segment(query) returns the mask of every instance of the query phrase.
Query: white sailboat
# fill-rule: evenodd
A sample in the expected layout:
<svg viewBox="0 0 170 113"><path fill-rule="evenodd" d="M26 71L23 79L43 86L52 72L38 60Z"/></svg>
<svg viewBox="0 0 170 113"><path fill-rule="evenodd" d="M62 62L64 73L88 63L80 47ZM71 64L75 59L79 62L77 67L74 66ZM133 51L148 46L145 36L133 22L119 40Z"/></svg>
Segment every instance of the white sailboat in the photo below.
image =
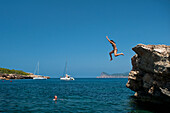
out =
<svg viewBox="0 0 170 113"><path fill-rule="evenodd" d="M33 78L34 80L46 80L47 78L41 77L41 76L35 77ZM34 71L34 76L36 72L36 69L37 69L37 74L39 75L39 61L35 69L35 71ZM37 69L38 68L38 69Z"/></svg>
<svg viewBox="0 0 170 113"><path fill-rule="evenodd" d="M67 61L66 63L64 72L65 74L65 76L61 77L60 76L60 80L76 80L74 78L67 74Z"/></svg>

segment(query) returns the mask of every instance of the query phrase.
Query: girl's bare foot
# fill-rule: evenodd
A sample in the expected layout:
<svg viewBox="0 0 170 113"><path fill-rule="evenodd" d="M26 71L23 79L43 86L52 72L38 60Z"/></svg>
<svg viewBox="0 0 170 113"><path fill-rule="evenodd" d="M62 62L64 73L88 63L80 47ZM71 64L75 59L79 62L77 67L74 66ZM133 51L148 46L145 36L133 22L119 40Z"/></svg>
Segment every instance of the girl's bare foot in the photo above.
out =
<svg viewBox="0 0 170 113"><path fill-rule="evenodd" d="M114 60L112 59L111 57L110 61Z"/></svg>

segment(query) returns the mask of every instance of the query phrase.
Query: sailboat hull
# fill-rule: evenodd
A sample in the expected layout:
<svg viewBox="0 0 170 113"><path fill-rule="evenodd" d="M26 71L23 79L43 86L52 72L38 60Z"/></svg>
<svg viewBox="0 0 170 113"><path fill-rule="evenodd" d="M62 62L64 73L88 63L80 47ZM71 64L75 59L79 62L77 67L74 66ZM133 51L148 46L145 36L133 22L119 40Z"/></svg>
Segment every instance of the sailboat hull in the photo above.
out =
<svg viewBox="0 0 170 113"><path fill-rule="evenodd" d="M36 80L46 80L48 78L38 77L36 77L32 79Z"/></svg>
<svg viewBox="0 0 170 113"><path fill-rule="evenodd" d="M76 80L74 78L70 77L71 78L63 77L65 78L60 78L60 80L67 80L65 81L72 80Z"/></svg>

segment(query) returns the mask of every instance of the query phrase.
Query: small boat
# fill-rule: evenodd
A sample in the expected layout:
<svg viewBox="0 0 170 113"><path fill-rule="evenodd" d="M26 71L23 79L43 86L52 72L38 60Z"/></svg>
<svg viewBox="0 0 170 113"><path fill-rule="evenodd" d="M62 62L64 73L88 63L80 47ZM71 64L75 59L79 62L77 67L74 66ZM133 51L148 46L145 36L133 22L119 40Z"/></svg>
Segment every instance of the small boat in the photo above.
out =
<svg viewBox="0 0 170 113"><path fill-rule="evenodd" d="M35 77L32 79L37 80L46 80L48 78L39 77Z"/></svg>
<svg viewBox="0 0 170 113"><path fill-rule="evenodd" d="M66 76L60 78L60 80L76 80L72 77L69 76L71 75L66 74Z"/></svg>
<svg viewBox="0 0 170 113"><path fill-rule="evenodd" d="M66 61L65 69L64 73L66 73L65 76L61 77L60 76L60 80L67 80L65 81L72 80L76 80L74 78L67 74L67 63Z"/></svg>
<svg viewBox="0 0 170 113"><path fill-rule="evenodd" d="M41 75L39 75L39 61L35 69L35 71L34 71L34 76L36 72L36 69L37 69L37 72L39 76L38 77L35 77L33 78L34 80L46 80L47 78L42 77ZM37 68L38 68L38 69Z"/></svg>

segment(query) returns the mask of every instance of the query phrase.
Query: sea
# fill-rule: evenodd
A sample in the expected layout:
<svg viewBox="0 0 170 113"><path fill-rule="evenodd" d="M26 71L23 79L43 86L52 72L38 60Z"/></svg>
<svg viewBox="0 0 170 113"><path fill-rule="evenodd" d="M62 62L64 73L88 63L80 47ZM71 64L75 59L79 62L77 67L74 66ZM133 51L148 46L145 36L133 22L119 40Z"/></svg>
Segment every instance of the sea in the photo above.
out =
<svg viewBox="0 0 170 113"><path fill-rule="evenodd" d="M75 78L75 81L61 81L55 78L55 79L51 78L53 79L41 80L26 79L18 80L0 80L0 112L3 113L54 113L52 112L61 113L118 113L150 113L155 112L147 106L143 105L137 103L135 98L133 96L135 92L131 91L130 89L126 88L126 84L128 80L127 78ZM56 102L53 99L56 94L58 98Z"/></svg>

